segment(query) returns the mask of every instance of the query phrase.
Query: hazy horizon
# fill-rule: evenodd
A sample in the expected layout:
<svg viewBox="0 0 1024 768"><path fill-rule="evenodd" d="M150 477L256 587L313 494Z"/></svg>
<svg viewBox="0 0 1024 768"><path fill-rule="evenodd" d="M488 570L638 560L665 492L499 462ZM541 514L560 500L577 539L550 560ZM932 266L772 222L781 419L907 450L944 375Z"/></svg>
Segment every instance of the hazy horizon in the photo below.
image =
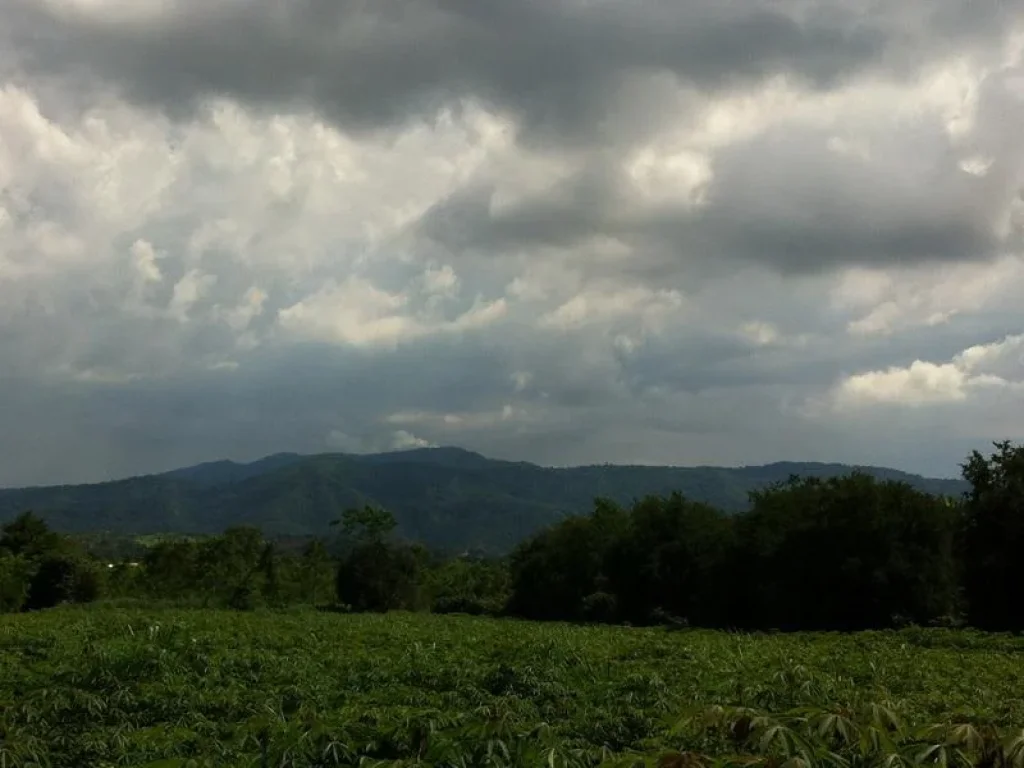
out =
<svg viewBox="0 0 1024 768"><path fill-rule="evenodd" d="M568 469L593 466L648 467L690 469L698 468L721 469L737 469L794 463L799 464L843 465L892 469L931 479L961 479L959 472L946 475L929 475L895 466L874 464L869 462L840 462L825 460L806 460L787 458L753 464L660 464L629 462L592 462L581 464L543 464L520 458L506 458L491 456L455 445L433 445L385 451L361 452L326 451L315 453L305 453L289 451L281 451L250 458L230 458L206 459L190 464L159 468L138 474L104 477L71 483L58 481L53 483L35 484L31 486L12 486L0 485L0 490L15 490L19 488L57 486L114 482L143 476L167 474L204 465L227 462L239 465L249 465L277 456L289 455L304 458L329 455L353 455L357 456L378 455L431 449L468 451L490 460L516 462L521 462L547 468Z"/></svg>

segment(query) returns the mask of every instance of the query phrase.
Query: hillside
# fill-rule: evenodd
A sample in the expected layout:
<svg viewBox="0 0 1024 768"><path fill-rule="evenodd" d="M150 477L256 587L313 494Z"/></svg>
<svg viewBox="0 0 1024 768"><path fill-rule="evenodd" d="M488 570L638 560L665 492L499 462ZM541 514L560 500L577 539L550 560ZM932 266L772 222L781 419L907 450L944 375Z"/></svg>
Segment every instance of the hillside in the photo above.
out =
<svg viewBox="0 0 1024 768"><path fill-rule="evenodd" d="M381 504L395 513L402 534L435 547L504 551L535 530L567 514L588 512L595 497L604 496L624 503L647 494L665 494L675 491L733 512L745 509L748 492L796 474L828 477L853 471L848 465L789 462L742 468L700 467L688 468L610 465L552 469L531 464L494 460L453 447L368 455L327 454L311 456L281 453L246 465L228 461L203 464L165 473L97 484L0 490L0 522L28 509L36 510L58 529L78 533L103 531L122 534L167 533L214 533L233 525L257 525L270 535L322 535L346 507L368 503ZM935 493L958 495L967 487L959 480L926 479L887 468L859 468L879 478L904 480L915 487Z"/></svg>

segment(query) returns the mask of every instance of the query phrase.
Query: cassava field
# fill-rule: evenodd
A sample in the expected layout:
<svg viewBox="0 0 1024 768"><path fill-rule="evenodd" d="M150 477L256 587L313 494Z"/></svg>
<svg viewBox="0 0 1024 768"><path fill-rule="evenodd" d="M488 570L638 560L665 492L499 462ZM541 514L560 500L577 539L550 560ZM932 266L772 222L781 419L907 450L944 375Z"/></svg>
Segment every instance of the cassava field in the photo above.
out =
<svg viewBox="0 0 1024 768"><path fill-rule="evenodd" d="M0 617L0 766L313 766L346 765L503 766L633 765L856 766L963 765L1024 766L1024 639L965 631L929 630L854 634L744 635L705 631L573 626L451 616L130 609L96 606Z"/></svg>

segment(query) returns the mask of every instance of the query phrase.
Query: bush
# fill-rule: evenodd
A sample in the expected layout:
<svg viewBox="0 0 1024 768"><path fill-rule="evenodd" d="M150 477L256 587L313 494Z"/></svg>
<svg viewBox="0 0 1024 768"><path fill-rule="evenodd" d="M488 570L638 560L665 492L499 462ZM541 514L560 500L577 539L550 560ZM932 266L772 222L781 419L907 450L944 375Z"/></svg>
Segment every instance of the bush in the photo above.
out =
<svg viewBox="0 0 1024 768"><path fill-rule="evenodd" d="M615 621L618 615L618 602L615 595L602 591L597 591L584 598L582 608L582 616L585 621L604 623L610 623Z"/></svg>
<svg viewBox="0 0 1024 768"><path fill-rule="evenodd" d="M63 555L56 555L41 559L30 581L25 607L30 610L52 607L64 603L85 603L94 601L100 596L100 574L96 566L82 559Z"/></svg>

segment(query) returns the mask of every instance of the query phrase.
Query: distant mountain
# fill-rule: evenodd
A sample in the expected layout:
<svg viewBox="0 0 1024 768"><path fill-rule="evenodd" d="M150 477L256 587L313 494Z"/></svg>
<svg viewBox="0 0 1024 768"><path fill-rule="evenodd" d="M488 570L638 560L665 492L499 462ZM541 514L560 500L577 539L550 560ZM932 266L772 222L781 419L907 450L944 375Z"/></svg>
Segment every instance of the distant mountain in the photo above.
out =
<svg viewBox="0 0 1024 768"><path fill-rule="evenodd" d="M87 485L0 490L0 522L30 508L61 530L79 533L103 531L120 534L171 533L214 533L234 525L256 525L270 535L295 536L327 534L328 524L350 506L373 502L393 511L402 534L435 547L505 551L532 532L569 514L589 512L595 497L603 496L625 503L648 494L680 493L730 511L744 510L749 492L795 475L828 477L860 470L882 479L901 480L928 492L957 496L967 489L963 481L925 478L891 469L834 464L786 462L739 468L707 467L690 468L606 465L554 469L526 463L494 460L459 448L431 448L370 455L328 454L309 456L278 454L247 464L225 461L206 463L161 474Z"/></svg>
<svg viewBox="0 0 1024 768"><path fill-rule="evenodd" d="M206 487L236 483L289 465L306 458L299 454L281 452L250 463L238 463L226 460L204 463L171 471L163 474L162 477L184 480Z"/></svg>

